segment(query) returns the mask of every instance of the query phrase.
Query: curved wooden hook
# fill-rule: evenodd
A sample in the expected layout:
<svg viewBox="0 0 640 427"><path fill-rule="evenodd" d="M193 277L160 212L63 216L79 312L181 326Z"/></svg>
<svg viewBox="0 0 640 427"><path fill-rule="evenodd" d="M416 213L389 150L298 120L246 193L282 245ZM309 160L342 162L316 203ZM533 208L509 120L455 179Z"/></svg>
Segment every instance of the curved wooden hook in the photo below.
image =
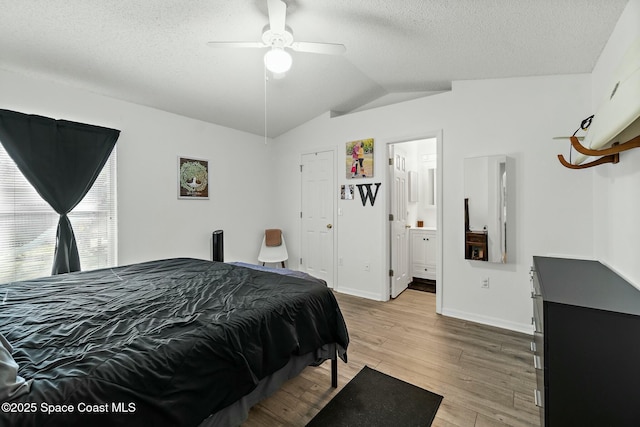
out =
<svg viewBox="0 0 640 427"><path fill-rule="evenodd" d="M603 164L610 163L615 164L619 162L619 155L617 152L616 154L608 155L594 161L587 163L577 165L570 163L566 160L562 154L559 154L558 157L559 160L562 165L568 168L575 169L584 169Z"/></svg>
<svg viewBox="0 0 640 427"><path fill-rule="evenodd" d="M574 149L580 153L587 156L604 156L592 162L577 165L567 162L563 155L558 155L558 159L563 166L573 169L583 169L607 163L611 163L615 164L619 162L619 153L634 148L640 148L640 135L639 135L624 143L620 144L616 142L609 148L596 150L585 147L580 143L578 137L572 136L569 138Z"/></svg>
<svg viewBox="0 0 640 427"><path fill-rule="evenodd" d="M594 150L583 146L575 136L570 137L571 144L573 148L580 153L589 156L605 156L614 155L627 150L640 147L640 135L626 142L621 144L615 143L609 148L605 149L600 149Z"/></svg>

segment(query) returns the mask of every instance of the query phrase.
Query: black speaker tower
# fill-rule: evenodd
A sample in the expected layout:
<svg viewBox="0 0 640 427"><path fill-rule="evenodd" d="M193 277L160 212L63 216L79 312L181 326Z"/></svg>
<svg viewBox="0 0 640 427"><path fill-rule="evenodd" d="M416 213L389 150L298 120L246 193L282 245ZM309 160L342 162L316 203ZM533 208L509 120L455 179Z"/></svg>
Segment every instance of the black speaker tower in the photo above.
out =
<svg viewBox="0 0 640 427"><path fill-rule="evenodd" d="M212 233L212 257L213 261L224 262L224 253L223 234L223 230L217 230Z"/></svg>

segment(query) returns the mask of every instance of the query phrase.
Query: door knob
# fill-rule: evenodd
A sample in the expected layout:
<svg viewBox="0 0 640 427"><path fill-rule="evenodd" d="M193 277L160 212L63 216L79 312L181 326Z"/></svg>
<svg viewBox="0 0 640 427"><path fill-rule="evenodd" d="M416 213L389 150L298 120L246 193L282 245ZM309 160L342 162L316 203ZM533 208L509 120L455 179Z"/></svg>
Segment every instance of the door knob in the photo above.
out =
<svg viewBox="0 0 640 427"><path fill-rule="evenodd" d="M332 227L332 224L328 224L325 226L329 229L333 228Z"/></svg>

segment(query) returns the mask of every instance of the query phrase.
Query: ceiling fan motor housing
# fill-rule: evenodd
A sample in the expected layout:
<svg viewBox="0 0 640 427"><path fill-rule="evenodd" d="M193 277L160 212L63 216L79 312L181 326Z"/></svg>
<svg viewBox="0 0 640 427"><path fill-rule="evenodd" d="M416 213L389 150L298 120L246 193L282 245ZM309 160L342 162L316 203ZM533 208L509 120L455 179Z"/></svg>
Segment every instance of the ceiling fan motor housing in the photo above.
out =
<svg viewBox="0 0 640 427"><path fill-rule="evenodd" d="M275 32L270 29L270 25L267 24L263 29L262 40L265 45L275 47L290 47L293 42L293 35L292 31L290 27L286 26L284 32Z"/></svg>

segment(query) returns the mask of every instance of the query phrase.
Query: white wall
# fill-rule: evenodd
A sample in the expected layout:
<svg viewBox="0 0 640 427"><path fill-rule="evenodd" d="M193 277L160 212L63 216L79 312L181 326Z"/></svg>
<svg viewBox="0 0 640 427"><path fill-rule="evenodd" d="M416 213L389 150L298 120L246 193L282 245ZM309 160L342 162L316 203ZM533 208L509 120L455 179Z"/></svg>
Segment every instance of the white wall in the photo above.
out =
<svg viewBox="0 0 640 427"><path fill-rule="evenodd" d="M523 331L530 331L531 306L528 269L533 255L558 254L593 257L593 241L592 190L590 172L578 174L561 166L555 155L563 150L552 138L572 131L590 109L590 75L565 76L454 82L451 92L340 117L321 116L277 138L274 145L280 166L276 184L281 190L281 201L277 215L283 217L289 225L289 252L299 253L300 232L296 215L300 208L300 177L296 166L301 153L327 146L342 154L346 141L372 137L376 140L375 160L376 164L375 177L364 182L382 182L381 193L374 206L363 207L357 198L337 221L335 232L344 266L337 268L336 290L381 299L386 299L388 262L386 228L387 185L384 171L386 143L409 140L432 135L439 130L443 130L443 148L439 162L443 175L443 313L458 317ZM469 157L503 154L515 157L517 195L515 215L510 217L516 230L516 260L504 266L464 260L463 158ZM346 183L340 154L337 166L338 186ZM490 289L480 289L480 280L490 277ZM359 268L364 261L371 263L371 272L366 272Z"/></svg>
<svg viewBox="0 0 640 427"><path fill-rule="evenodd" d="M600 258L640 284L640 267L632 249L640 239L638 222L640 202L635 196L640 183L640 149L621 155L621 163L578 172L562 168L555 155L566 150L565 144L551 138L573 132L582 119L592 113L596 94L603 91L613 62L639 33L640 0L631 0L593 74L454 82L451 92L334 118L327 113L283 135L265 146L261 137L0 70L0 108L112 127L122 131L118 144L119 216L119 264L173 256L210 257L210 236L213 229L225 229L225 259L254 262L264 228L281 227L287 236L291 267L296 268L300 252L300 154L327 149L336 151L336 187L351 183L345 177L343 152L346 141L372 137L376 140L374 177L357 182L382 184L375 206L362 206L359 199L338 202L345 214L334 221L338 256L343 258L343 267L336 266L336 290L377 299L387 299L388 238L386 232L387 183L384 168L387 143L431 137L442 131L443 141L438 167L442 175L443 292L443 314L529 332L531 312L528 272L532 256L550 254ZM463 158L502 154L515 158L516 212L509 217L516 234L516 259L504 266L464 260ZM211 199L207 201L181 201L176 198L176 158L180 154L211 160ZM480 289L481 279L490 278L490 289ZM359 268L365 263L372 265L368 273Z"/></svg>
<svg viewBox="0 0 640 427"><path fill-rule="evenodd" d="M225 260L256 261L263 231L274 224L267 208L270 204L269 193L273 191L272 169L269 162L270 145L264 145L264 139L254 135L182 117L150 108L116 100L42 80L0 70L0 108L109 127L122 130L116 146L117 152L119 243L119 265L154 259L184 256L211 259L211 232L223 228L225 243ZM210 200L177 200L177 155L190 156L209 160L210 174Z"/></svg>
<svg viewBox="0 0 640 427"><path fill-rule="evenodd" d="M445 131L456 143L444 140L445 218L451 217L453 223L445 223L445 302L445 314L524 331L530 330L531 305L528 272L533 255L559 254L592 257L593 249L590 178L565 168L557 161L556 154L563 151L564 144L553 140L554 136L567 134L585 114L590 102L589 75L458 82L453 88L458 106L455 113L460 118L451 132ZM515 233L516 255L509 254L509 263L505 265L474 262L461 262L463 234L464 213L462 207L463 191L455 182L464 157L503 154L515 158L515 212L508 217ZM480 289L480 279L490 277L490 290Z"/></svg>
<svg viewBox="0 0 640 427"><path fill-rule="evenodd" d="M620 154L620 162L615 165L610 164L596 167L593 180L594 194L594 228L596 257L611 267L637 287L640 288L640 264L638 260L640 236L640 196L640 148ZM612 73L630 44L640 36L640 0L630 0L596 65L593 74L593 96L592 113L596 111L601 100L609 93Z"/></svg>

